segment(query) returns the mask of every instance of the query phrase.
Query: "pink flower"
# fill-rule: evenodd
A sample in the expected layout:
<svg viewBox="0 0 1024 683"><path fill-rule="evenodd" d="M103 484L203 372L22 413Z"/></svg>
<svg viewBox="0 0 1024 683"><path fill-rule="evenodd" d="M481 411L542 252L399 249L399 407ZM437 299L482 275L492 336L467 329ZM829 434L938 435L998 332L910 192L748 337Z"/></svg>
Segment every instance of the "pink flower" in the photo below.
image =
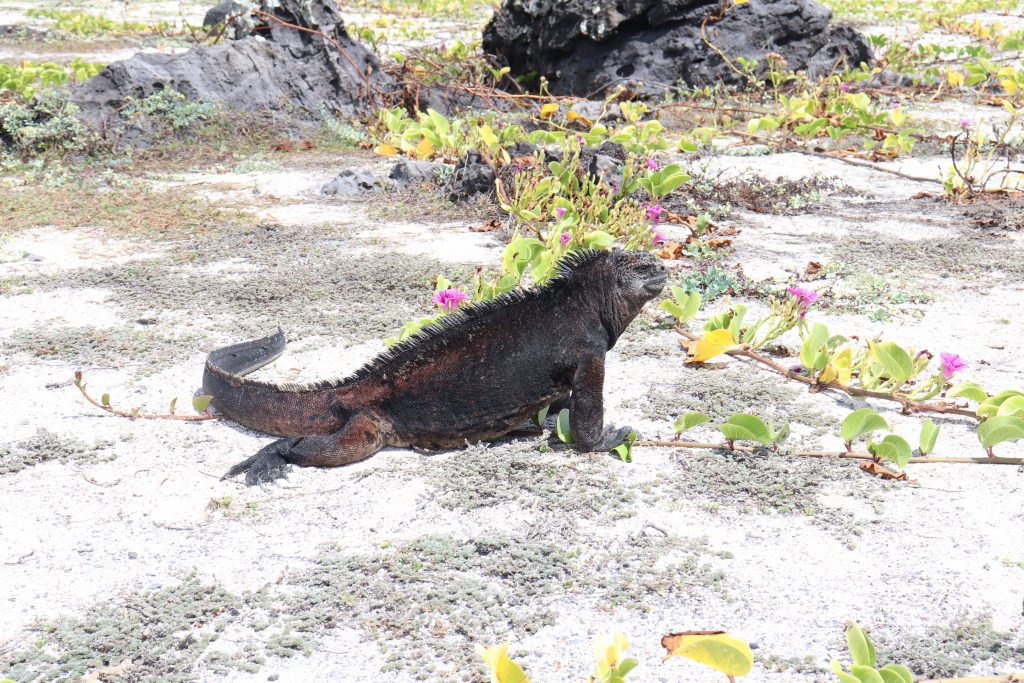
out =
<svg viewBox="0 0 1024 683"><path fill-rule="evenodd" d="M791 287L786 290L790 295L797 299L798 301L805 309L815 302L819 299L818 293L812 290L800 287Z"/></svg>
<svg viewBox="0 0 1024 683"><path fill-rule="evenodd" d="M561 220L564 216L566 212L566 208L559 207L554 210L555 215L557 220Z"/></svg>
<svg viewBox="0 0 1024 683"><path fill-rule="evenodd" d="M653 233L652 241L653 245L663 244L667 242L666 238L659 230L655 229Z"/></svg>
<svg viewBox="0 0 1024 683"><path fill-rule="evenodd" d="M656 226L660 221L660 219L663 209L660 205L656 204L649 207L646 212L647 218Z"/></svg>
<svg viewBox="0 0 1024 683"><path fill-rule="evenodd" d="M957 372L967 367L966 363L959 355L941 352L940 355L944 379L949 380Z"/></svg>
<svg viewBox="0 0 1024 683"><path fill-rule="evenodd" d="M436 292L433 298L433 302L442 308L451 311L459 307L461 303L469 298L467 294L456 288L448 288Z"/></svg>
<svg viewBox="0 0 1024 683"><path fill-rule="evenodd" d="M959 122L962 129L967 130L971 127L971 119L964 117L962 117Z"/></svg>
<svg viewBox="0 0 1024 683"><path fill-rule="evenodd" d="M568 244L572 237L570 233L563 233L560 237L561 244L564 246Z"/></svg>
<svg viewBox="0 0 1024 683"><path fill-rule="evenodd" d="M645 165L647 169L654 171L658 170L659 166L658 162L652 158L648 158Z"/></svg>
<svg viewBox="0 0 1024 683"><path fill-rule="evenodd" d="M850 88L850 84L845 82L844 82L839 85L840 90L844 93L849 92Z"/></svg>

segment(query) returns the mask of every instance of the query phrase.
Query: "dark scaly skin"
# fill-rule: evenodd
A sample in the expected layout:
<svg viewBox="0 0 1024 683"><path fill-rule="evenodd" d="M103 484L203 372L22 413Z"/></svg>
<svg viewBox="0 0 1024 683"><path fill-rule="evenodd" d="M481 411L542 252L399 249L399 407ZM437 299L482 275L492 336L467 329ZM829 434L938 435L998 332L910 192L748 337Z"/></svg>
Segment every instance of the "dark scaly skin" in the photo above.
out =
<svg viewBox="0 0 1024 683"><path fill-rule="evenodd" d="M559 264L559 275L542 288L508 293L489 303L467 306L385 353L346 379L303 386L276 385L244 379L244 375L274 360L285 348L282 334L213 351L208 357L202 386L216 408L227 417L249 428L283 437L231 469L225 477L244 473L250 486L284 476L287 464L327 467L345 465L369 457L385 446L443 449L503 437L546 406L567 400L576 451L605 451L621 443L632 429L603 425L604 356L646 302L661 292L667 276L660 260L645 251L606 251L576 253Z"/></svg>

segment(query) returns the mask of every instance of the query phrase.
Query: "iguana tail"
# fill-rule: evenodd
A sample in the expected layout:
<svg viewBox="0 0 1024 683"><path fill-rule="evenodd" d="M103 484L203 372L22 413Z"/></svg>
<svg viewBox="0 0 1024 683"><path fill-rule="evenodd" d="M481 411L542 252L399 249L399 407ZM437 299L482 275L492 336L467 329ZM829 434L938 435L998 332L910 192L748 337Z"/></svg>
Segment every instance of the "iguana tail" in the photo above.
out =
<svg viewBox="0 0 1024 683"><path fill-rule="evenodd" d="M203 377L203 393L212 396L212 405L221 413L230 419L254 430L281 436L299 436L334 433L343 425L348 416L339 415L330 385L301 386L297 385L280 385L248 379L245 376L271 363L282 355L286 346L286 339L280 328L277 334L217 349L208 354Z"/></svg>

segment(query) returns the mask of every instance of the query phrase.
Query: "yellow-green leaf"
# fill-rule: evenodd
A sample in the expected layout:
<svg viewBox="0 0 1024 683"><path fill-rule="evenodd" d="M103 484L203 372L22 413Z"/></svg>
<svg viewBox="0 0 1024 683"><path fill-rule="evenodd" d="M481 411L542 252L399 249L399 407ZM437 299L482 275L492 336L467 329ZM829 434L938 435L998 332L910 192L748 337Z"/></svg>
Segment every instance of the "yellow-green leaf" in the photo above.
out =
<svg viewBox="0 0 1024 683"><path fill-rule="evenodd" d="M416 146L415 153L416 158L420 160L429 160L434 155L435 147L431 141L427 137L423 137Z"/></svg>
<svg viewBox="0 0 1024 683"><path fill-rule="evenodd" d="M676 420L673 426L674 431L677 435L694 427L707 422L711 419L704 413L691 411L683 414Z"/></svg>
<svg viewBox="0 0 1024 683"><path fill-rule="evenodd" d="M696 341L691 350L692 356L687 362L704 362L710 359L737 347L738 345L730 330L721 327L705 334Z"/></svg>
<svg viewBox="0 0 1024 683"><path fill-rule="evenodd" d="M850 652L855 664L864 666L873 667L876 662L876 655L874 647L867 635L859 625L854 622L850 622L847 627L845 635ZM857 673L851 669L855 675Z"/></svg>
<svg viewBox="0 0 1024 683"><path fill-rule="evenodd" d="M559 107L558 103L554 102L550 103L547 103L541 106L540 111L540 118L545 119L553 118L558 111Z"/></svg>
<svg viewBox="0 0 1024 683"><path fill-rule="evenodd" d="M213 397L210 395L202 395L193 397L192 402L193 407L198 413L202 413L206 411Z"/></svg>
<svg viewBox="0 0 1024 683"><path fill-rule="evenodd" d="M478 655L483 658L489 670L491 683L529 683L529 679L522 668L508 657L507 651L509 646L507 642L490 648L485 648L478 644L475 649Z"/></svg>
<svg viewBox="0 0 1024 683"><path fill-rule="evenodd" d="M753 663L753 654L748 644L737 638L725 633L708 635L673 634L662 639L662 643L669 651L668 657L677 656L687 658L709 666L729 676L744 676L751 670Z"/></svg>
<svg viewBox="0 0 1024 683"><path fill-rule="evenodd" d="M384 156L392 157L398 155L398 150L392 145L386 143L378 145L374 148L375 153Z"/></svg>
<svg viewBox="0 0 1024 683"><path fill-rule="evenodd" d="M848 385L851 379L852 373L852 348L849 346L844 346L834 354L819 377L819 381L824 382L836 382L844 386Z"/></svg>
<svg viewBox="0 0 1024 683"><path fill-rule="evenodd" d="M623 653L629 646L628 638L621 633L599 636L595 641L594 648L597 665L597 675L600 679L616 668Z"/></svg>
<svg viewBox="0 0 1024 683"><path fill-rule="evenodd" d="M482 125L478 130L481 138L488 148L493 147L498 144L499 140L492 130L489 125Z"/></svg>

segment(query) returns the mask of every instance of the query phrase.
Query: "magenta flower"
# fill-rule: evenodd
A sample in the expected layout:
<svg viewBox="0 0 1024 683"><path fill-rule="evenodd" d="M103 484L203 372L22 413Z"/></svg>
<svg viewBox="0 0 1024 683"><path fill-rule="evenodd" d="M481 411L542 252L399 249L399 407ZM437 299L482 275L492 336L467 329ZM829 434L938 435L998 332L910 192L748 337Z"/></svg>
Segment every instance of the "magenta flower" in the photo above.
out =
<svg viewBox="0 0 1024 683"><path fill-rule="evenodd" d="M971 119L964 117L962 117L959 122L962 129L967 130L971 127Z"/></svg>
<svg viewBox="0 0 1024 683"><path fill-rule="evenodd" d="M652 158L648 158L645 165L647 169L654 171L658 170L659 166L658 162Z"/></svg>
<svg viewBox="0 0 1024 683"><path fill-rule="evenodd" d="M845 82L844 82L840 84L839 89L844 93L845 93L849 92L850 88L850 84Z"/></svg>
<svg viewBox="0 0 1024 683"><path fill-rule="evenodd" d="M944 379L949 380L957 372L967 367L966 363L959 355L941 352L940 355Z"/></svg>
<svg viewBox="0 0 1024 683"><path fill-rule="evenodd" d="M461 303L469 298L467 294L456 288L448 288L436 292L433 298L433 302L442 308L451 311L459 307Z"/></svg>
<svg viewBox="0 0 1024 683"><path fill-rule="evenodd" d="M667 242L666 238L659 230L655 229L653 233L652 241L653 245L664 244Z"/></svg>
<svg viewBox="0 0 1024 683"><path fill-rule="evenodd" d="M569 243L572 237L570 233L563 233L560 237L561 245L565 246Z"/></svg>
<svg viewBox="0 0 1024 683"><path fill-rule="evenodd" d="M660 205L656 204L647 208L646 214L648 219L655 225L659 223L663 209Z"/></svg>
<svg viewBox="0 0 1024 683"><path fill-rule="evenodd" d="M797 299L798 301L805 309L815 302L819 299L818 293L812 290L800 287L791 287L786 290L790 295Z"/></svg>
<svg viewBox="0 0 1024 683"><path fill-rule="evenodd" d="M561 220L564 216L566 212L566 208L559 207L554 210L555 215L557 220Z"/></svg>

